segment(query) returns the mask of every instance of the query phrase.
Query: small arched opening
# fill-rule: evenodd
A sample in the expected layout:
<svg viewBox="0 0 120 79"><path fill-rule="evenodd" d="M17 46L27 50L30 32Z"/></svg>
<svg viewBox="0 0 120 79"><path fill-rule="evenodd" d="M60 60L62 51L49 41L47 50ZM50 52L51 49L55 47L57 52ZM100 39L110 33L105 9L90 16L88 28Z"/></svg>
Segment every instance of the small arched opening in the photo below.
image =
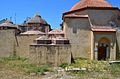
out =
<svg viewBox="0 0 120 79"><path fill-rule="evenodd" d="M105 60L110 58L110 40L108 38L104 37L102 38L98 41L98 60Z"/></svg>

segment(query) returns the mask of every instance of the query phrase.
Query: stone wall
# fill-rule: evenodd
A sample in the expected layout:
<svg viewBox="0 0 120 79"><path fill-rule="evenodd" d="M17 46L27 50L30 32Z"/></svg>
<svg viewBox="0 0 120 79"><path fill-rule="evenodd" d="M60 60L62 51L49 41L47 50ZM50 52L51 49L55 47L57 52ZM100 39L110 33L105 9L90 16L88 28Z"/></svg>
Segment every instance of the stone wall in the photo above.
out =
<svg viewBox="0 0 120 79"><path fill-rule="evenodd" d="M111 25L109 24L110 22L111 21L116 22L116 20L118 16L118 10L88 10L88 14L90 18L92 24L95 25Z"/></svg>
<svg viewBox="0 0 120 79"><path fill-rule="evenodd" d="M13 30L0 30L0 57L7 57L13 54L14 53L15 45L15 31Z"/></svg>
<svg viewBox="0 0 120 79"><path fill-rule="evenodd" d="M117 20L119 13L118 12L120 11L116 10L104 10L100 9L102 10L98 9L99 10L95 9L96 10L92 9L88 9L81 11L77 11L73 13L70 14L84 15L89 15L89 17L91 21L92 24L95 25L108 25L110 21L112 21L116 23L116 24L120 24Z"/></svg>
<svg viewBox="0 0 120 79"><path fill-rule="evenodd" d="M88 19L89 18L65 18L64 26L63 30L64 28L65 38L68 38L70 41L72 54L74 58L82 58L80 57L85 58L90 58L91 60L91 32L90 27L91 29L90 23Z"/></svg>
<svg viewBox="0 0 120 79"><path fill-rule="evenodd" d="M41 65L48 64L55 66L58 66L62 64L62 63L66 63L70 64L71 62L71 54L70 45L30 45L30 60L32 63Z"/></svg>
<svg viewBox="0 0 120 79"><path fill-rule="evenodd" d="M23 35L15 36L15 30L13 29L14 30L10 29L6 29L8 30L0 30L0 57L7 57L14 54L15 53L19 56L24 57L28 57L29 55L29 45L34 42L32 41L41 35Z"/></svg>
<svg viewBox="0 0 120 79"><path fill-rule="evenodd" d="M29 45L33 43L33 40L39 37L41 35L20 35L18 36L17 37L16 45L17 43L16 47L16 51L17 55L23 57L27 57L28 59L29 55Z"/></svg>
<svg viewBox="0 0 120 79"><path fill-rule="evenodd" d="M46 64L50 64L54 66L57 66L63 63L71 63L71 51L70 47L72 46L68 45L31 45L30 47L30 44L32 44L34 39L38 38L41 35L23 35L15 36L15 30L0 30L0 57L10 57L8 56L15 54L15 52L17 56L23 57L30 58L30 62L37 64L41 64L39 65Z"/></svg>

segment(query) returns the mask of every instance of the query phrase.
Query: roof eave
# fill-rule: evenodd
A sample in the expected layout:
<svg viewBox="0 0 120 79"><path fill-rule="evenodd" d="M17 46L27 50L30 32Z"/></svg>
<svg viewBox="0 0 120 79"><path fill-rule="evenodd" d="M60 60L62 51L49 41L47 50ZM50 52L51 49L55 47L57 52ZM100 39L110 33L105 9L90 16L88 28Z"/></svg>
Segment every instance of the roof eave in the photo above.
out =
<svg viewBox="0 0 120 79"><path fill-rule="evenodd" d="M91 30L94 32L117 32L115 31L95 31Z"/></svg>
<svg viewBox="0 0 120 79"><path fill-rule="evenodd" d="M120 9L117 7L83 7L85 8L81 8L76 10L70 11L63 13L62 20L64 16L65 15L70 14L75 12L78 11L82 11L88 9L97 9L95 10L99 9L110 10L119 10L120 12Z"/></svg>

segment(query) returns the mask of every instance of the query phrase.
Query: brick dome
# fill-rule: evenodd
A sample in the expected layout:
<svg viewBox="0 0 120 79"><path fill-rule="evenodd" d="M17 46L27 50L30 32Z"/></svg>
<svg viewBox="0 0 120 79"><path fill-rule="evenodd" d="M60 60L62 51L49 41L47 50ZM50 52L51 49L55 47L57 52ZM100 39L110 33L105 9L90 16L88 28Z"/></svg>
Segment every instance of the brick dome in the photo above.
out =
<svg viewBox="0 0 120 79"><path fill-rule="evenodd" d="M76 4L72 7L70 11L71 11L83 8L88 7L111 7L113 6L104 0L82 0Z"/></svg>
<svg viewBox="0 0 120 79"><path fill-rule="evenodd" d="M40 15L36 15L32 18L30 19L25 23L37 23L44 24L48 24Z"/></svg>

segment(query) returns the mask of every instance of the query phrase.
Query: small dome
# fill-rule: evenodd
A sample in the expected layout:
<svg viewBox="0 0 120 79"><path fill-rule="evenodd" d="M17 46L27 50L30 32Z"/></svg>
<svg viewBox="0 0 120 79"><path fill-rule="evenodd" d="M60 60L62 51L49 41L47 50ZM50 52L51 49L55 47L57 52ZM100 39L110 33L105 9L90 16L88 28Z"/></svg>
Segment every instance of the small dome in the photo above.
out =
<svg viewBox="0 0 120 79"><path fill-rule="evenodd" d="M7 27L14 27L14 25L12 21L8 20L7 19L4 23L0 24L0 26Z"/></svg>
<svg viewBox="0 0 120 79"><path fill-rule="evenodd" d="M61 30L57 28L58 29L53 30L47 33L50 34L63 34L65 33Z"/></svg>
<svg viewBox="0 0 120 79"><path fill-rule="evenodd" d="M104 0L82 0L76 4L72 7L70 11L76 10L87 7L111 7L113 6Z"/></svg>
<svg viewBox="0 0 120 79"><path fill-rule="evenodd" d="M47 24L47 23L44 19L43 20L41 16L37 14L38 15L36 15L32 18L27 21L26 23L38 23L43 24Z"/></svg>

